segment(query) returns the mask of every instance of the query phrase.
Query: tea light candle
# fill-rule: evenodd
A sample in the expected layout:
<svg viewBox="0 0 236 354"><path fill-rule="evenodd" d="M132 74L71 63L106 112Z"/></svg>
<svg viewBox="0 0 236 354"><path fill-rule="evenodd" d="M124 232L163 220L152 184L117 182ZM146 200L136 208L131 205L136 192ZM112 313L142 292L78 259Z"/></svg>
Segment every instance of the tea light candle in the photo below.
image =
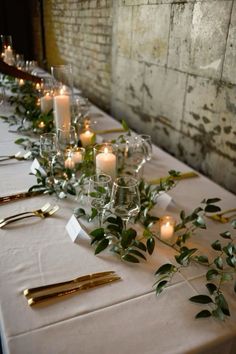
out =
<svg viewBox="0 0 236 354"><path fill-rule="evenodd" d="M47 114L53 107L53 100L52 96L48 93L46 93L46 95L40 98L40 102L41 112Z"/></svg>
<svg viewBox="0 0 236 354"><path fill-rule="evenodd" d="M41 130L42 129L45 127L45 123L42 121L41 121L38 126Z"/></svg>
<svg viewBox="0 0 236 354"><path fill-rule="evenodd" d="M24 85L24 81L25 80L21 79L19 81L19 86L23 86Z"/></svg>
<svg viewBox="0 0 236 354"><path fill-rule="evenodd" d="M59 129L68 129L70 126L71 122L70 103L70 97L67 95L63 94L64 90L61 90L60 95L54 97L54 112L56 128Z"/></svg>
<svg viewBox="0 0 236 354"><path fill-rule="evenodd" d="M73 160L75 164L82 162L83 158L82 153L79 151L75 151L73 154Z"/></svg>
<svg viewBox="0 0 236 354"><path fill-rule="evenodd" d="M173 217L169 216L164 216L164 217L160 219L160 238L164 241L172 241L174 234L175 221Z"/></svg>
<svg viewBox="0 0 236 354"><path fill-rule="evenodd" d="M65 161L64 166L65 164L65 168L72 169L75 167L75 163L72 156L69 156Z"/></svg>
<svg viewBox="0 0 236 354"><path fill-rule="evenodd" d="M92 144L94 135L94 133L90 130L89 129L84 132L82 132L79 136L80 139L83 147L86 147Z"/></svg>
<svg viewBox="0 0 236 354"><path fill-rule="evenodd" d="M108 147L105 147L103 152L98 153L96 157L96 172L99 173L103 173L109 175L113 179L117 178L116 177L116 156L114 153L110 152L109 151Z"/></svg>

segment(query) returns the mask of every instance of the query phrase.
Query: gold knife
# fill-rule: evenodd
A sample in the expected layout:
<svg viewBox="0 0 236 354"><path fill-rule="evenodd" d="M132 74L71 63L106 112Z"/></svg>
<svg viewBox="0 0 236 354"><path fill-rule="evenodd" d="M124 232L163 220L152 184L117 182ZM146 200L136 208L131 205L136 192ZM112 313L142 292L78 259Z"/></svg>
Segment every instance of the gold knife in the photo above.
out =
<svg viewBox="0 0 236 354"><path fill-rule="evenodd" d="M172 178L174 179L177 180L187 179L188 178L199 177L199 176L196 172L192 171L184 173L182 173L178 176ZM151 184L158 184L162 181L165 181L169 176L167 177L162 177L164 178L155 179L148 182Z"/></svg>
<svg viewBox="0 0 236 354"><path fill-rule="evenodd" d="M37 196L44 193L46 191L42 190L39 190L41 191L27 192L19 193L12 195L1 197L0 198L0 204L4 204L9 202L18 200L31 197Z"/></svg>
<svg viewBox="0 0 236 354"><path fill-rule="evenodd" d="M35 293L45 291L62 286L75 284L86 281L91 280L98 278L104 277L110 275L115 275L115 272L113 271L103 271L105 272L100 272L81 276L77 278L62 282L50 284L32 288L26 289L23 292L23 294L27 297L29 297Z"/></svg>
<svg viewBox="0 0 236 354"><path fill-rule="evenodd" d="M74 288L67 290L63 291L59 291L52 293L39 296L32 297L28 299L28 305L32 306L43 302L51 299L55 299L72 294L81 291L90 289L101 285L108 284L114 281L120 280L122 279L118 276L111 276L111 277L103 279L99 279L82 284Z"/></svg>

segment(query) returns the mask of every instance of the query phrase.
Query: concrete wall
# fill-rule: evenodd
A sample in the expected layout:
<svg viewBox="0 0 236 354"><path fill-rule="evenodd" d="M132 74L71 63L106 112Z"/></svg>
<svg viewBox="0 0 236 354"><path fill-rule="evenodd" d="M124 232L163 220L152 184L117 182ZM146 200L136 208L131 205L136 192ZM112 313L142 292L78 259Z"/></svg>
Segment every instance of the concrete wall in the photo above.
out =
<svg viewBox="0 0 236 354"><path fill-rule="evenodd" d="M236 192L236 7L236 0L69 0L46 0L45 5L45 16L48 64L52 64L59 60L73 63L76 82L94 102L107 110L111 109L112 114L119 119L124 118L136 131L150 133L154 142L198 170L199 170L230 190Z"/></svg>

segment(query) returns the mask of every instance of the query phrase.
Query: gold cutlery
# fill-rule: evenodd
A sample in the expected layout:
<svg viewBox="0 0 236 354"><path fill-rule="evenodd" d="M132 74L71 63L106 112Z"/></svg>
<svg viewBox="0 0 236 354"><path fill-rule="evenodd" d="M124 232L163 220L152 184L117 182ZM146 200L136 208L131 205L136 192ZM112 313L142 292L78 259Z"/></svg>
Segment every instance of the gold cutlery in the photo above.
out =
<svg viewBox="0 0 236 354"><path fill-rule="evenodd" d="M38 190L40 191L29 192L25 192L19 193L12 195L1 197L0 198L0 204L4 204L9 202L30 197L37 196L44 193L46 191L42 190Z"/></svg>
<svg viewBox="0 0 236 354"><path fill-rule="evenodd" d="M121 133L126 131L122 128L112 128L114 129L99 130L95 131L96 134L102 134L117 133Z"/></svg>
<svg viewBox="0 0 236 354"><path fill-rule="evenodd" d="M28 211L17 214L16 214L6 217L5 218L0 220L0 224L1 224L8 220L13 219L20 216L30 214L35 214L35 215L43 213L47 211L51 207L50 203L46 203L44 206L36 210Z"/></svg>
<svg viewBox="0 0 236 354"><path fill-rule="evenodd" d="M200 176L195 172L193 171L189 171L191 172L182 173L179 175L175 177L172 178L175 180L179 180L191 178L198 177ZM169 178L169 176L167 177L160 178L158 179L154 179L148 182L151 184L158 184L162 181L164 181L168 178Z"/></svg>
<svg viewBox="0 0 236 354"><path fill-rule="evenodd" d="M20 160L25 160L29 159L30 155L31 157L31 152L29 152L25 153L22 157L21 152L19 152L14 155L4 156L5 155L0 156L0 162L1 162L13 159L19 160L22 161Z"/></svg>
<svg viewBox="0 0 236 354"><path fill-rule="evenodd" d="M59 208L60 207L56 205L50 210L45 212L34 214L34 213L30 215L22 216L18 218L12 219L5 221L0 224L0 228L6 227L5 226L15 222L18 221L28 218L33 217L37 217L46 218L52 216Z"/></svg>
<svg viewBox="0 0 236 354"><path fill-rule="evenodd" d="M228 215L230 216L226 216L224 215L229 214L236 211L236 208L233 208L226 210L219 213L208 215L206 216L211 219L222 223L226 223L230 221L233 217L236 217L236 214Z"/></svg>
<svg viewBox="0 0 236 354"><path fill-rule="evenodd" d="M115 271L102 271L104 272L100 272L86 275L82 276L62 282L50 284L32 288L26 289L22 293L27 297L28 297L36 293L54 289L63 286L71 285L75 285L81 283L85 281L90 281L94 279L100 278L108 276L115 275Z"/></svg>
<svg viewBox="0 0 236 354"><path fill-rule="evenodd" d="M28 299L28 305L32 306L46 301L51 299L55 299L72 294L78 292L90 289L101 285L108 284L121 279L119 276L115 275L106 278L94 280L88 282L84 284L81 284L71 289L66 290L62 291L58 291L51 293L32 297Z"/></svg>

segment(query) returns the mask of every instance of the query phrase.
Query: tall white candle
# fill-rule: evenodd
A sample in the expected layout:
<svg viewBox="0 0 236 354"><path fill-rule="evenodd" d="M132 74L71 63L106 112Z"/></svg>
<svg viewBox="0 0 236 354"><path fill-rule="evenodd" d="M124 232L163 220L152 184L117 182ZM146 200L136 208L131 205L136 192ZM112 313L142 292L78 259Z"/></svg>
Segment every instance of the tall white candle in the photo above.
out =
<svg viewBox="0 0 236 354"><path fill-rule="evenodd" d="M53 107L53 100L52 96L48 93L46 95L40 98L40 102L41 112L47 114Z"/></svg>
<svg viewBox="0 0 236 354"><path fill-rule="evenodd" d="M62 94L59 95L54 97L54 110L55 124L57 129L68 129L70 126L71 122L70 103L70 96Z"/></svg>
<svg viewBox="0 0 236 354"><path fill-rule="evenodd" d="M109 175L113 179L117 178L116 177L116 155L109 151L107 147L105 147L103 152L98 153L96 157L96 172L99 173L103 173Z"/></svg>
<svg viewBox="0 0 236 354"><path fill-rule="evenodd" d="M14 58L12 49L9 45L4 51L4 62L8 64L9 65L14 65Z"/></svg>
<svg viewBox="0 0 236 354"><path fill-rule="evenodd" d="M83 147L86 147L92 144L94 135L94 133L89 130L84 131L86 132L81 133L79 137L81 141Z"/></svg>

